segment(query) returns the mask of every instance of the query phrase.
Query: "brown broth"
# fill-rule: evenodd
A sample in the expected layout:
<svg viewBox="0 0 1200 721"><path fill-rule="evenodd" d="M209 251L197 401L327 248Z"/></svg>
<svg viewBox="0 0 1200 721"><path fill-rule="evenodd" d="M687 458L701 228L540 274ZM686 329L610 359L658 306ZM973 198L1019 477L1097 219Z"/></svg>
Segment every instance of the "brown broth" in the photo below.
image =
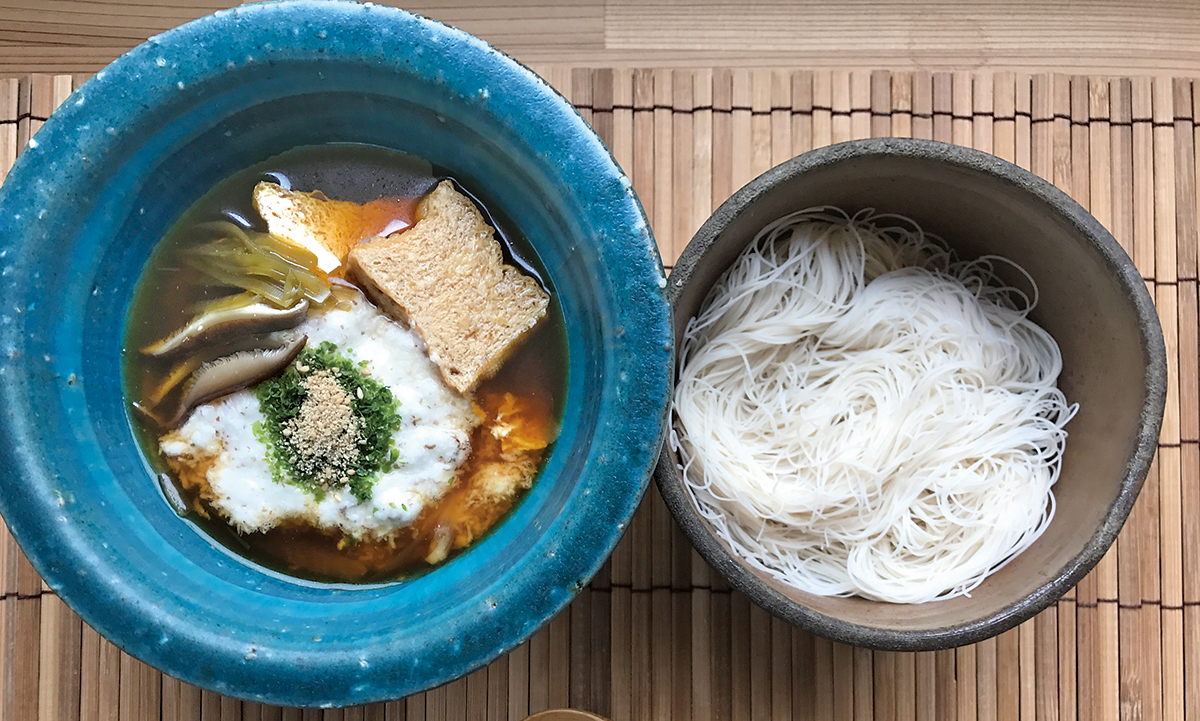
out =
<svg viewBox="0 0 1200 721"><path fill-rule="evenodd" d="M481 536L504 516L519 497L481 511L469 501L474 470L497 459L502 450L487 432L490 419L473 432L471 456L459 471L460 482L438 502L428 505L412 526L383 541L354 541L311 527L287 526L260 533L239 534L174 474L159 451L158 439L166 430L133 409L132 404L143 403L176 363L147 357L137 350L183 325L192 317L194 304L236 292L213 284L181 262L181 253L210 237L196 230L197 223L232 219L254 230L266 230L250 203L253 186L264 179L301 191L320 191L330 198L368 204L371 221L382 230L410 224L417 200L450 174L417 159L377 147L357 145L328 145L297 148L232 176L203 197L176 222L153 253L136 287L125 330L123 381L136 436L150 465L160 474L168 474L190 510L184 517L195 527L252 562L310 580L337 582L375 582L392 580L423 571L439 526L484 530L464 536ZM552 298L547 317L493 378L483 381L473 397L484 407L507 392L519 399L528 427L547 429L551 443L561 418L566 384L566 334L556 296L537 257L511 221L481 203L478 189L465 189L497 229L507 262L532 272ZM250 346L252 339L210 348L202 360L210 360ZM529 454L539 469L552 445L543 452Z"/></svg>

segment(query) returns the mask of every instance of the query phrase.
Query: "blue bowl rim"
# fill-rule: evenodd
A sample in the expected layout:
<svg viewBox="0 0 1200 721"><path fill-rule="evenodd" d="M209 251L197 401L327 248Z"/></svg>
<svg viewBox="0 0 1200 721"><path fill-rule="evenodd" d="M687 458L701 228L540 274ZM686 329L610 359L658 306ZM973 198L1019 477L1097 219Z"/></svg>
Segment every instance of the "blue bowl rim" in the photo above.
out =
<svg viewBox="0 0 1200 721"><path fill-rule="evenodd" d="M609 267L621 269L621 286L652 298L652 309L621 308L613 324L621 326L624 352L611 372L627 379L621 390L622 401L636 401L644 412L623 414L614 422L621 430L597 444L612 451L582 472L631 480L607 498L590 497L589 505L604 503L621 522L600 530L581 523L563 531L567 541L586 537L593 550L580 574L550 579L525 565L510 580L526 588L567 587L571 594L557 598L539 621L522 626L514 623L490 650L469 663L438 669L418 687L390 689L385 693L314 699L267 693L198 675L191 653L160 654L150 640L125 636L110 625L104 604L89 598L88 587L56 565L54 540L34 537L35 525L21 511L16 479L30 477L30 455L16 452L21 441L7 423L0 431L0 455L10 461L0 473L0 510L27 557L52 590L98 632L126 652L179 679L228 695L270 703L313 706L341 706L391 699L444 683L491 661L520 644L563 609L606 560L624 532L647 487L663 441L674 361L674 351L664 271L644 209L612 154L574 107L528 68L474 36L431 19L395 8L337 0L274 0L220 11L167 31L130 50L84 84L56 111L12 168L0 192L0 226L14 232L0 234L0 246L11 249L35 235L38 193L21 193L53 157L61 174L78 164L80 141L71 130L88 121L96 101L134 91L138 100L109 118L132 117L144 109L169 105L174 90L169 86L131 86L137 71L164 57L188 60L188 48L216 30L231 30L224 43L262 56L259 33L271 34L270 24L293 12L307 21L322 17L332 23L407 22L436 38L442 48L472 54L476 63L485 63L514 88L552 114L556 129L539 128L543 141L560 141L544 149L551 161L581 168L575 176L593 201L581 204L599 227L620 229L619 242L603 245L598 252ZM667 361L662 368L646 368L638 349L661 352ZM457 85L450 71L436 80L464 97L478 88ZM187 72L209 78L223 71L220 67L198 65ZM399 72L413 46L403 46L389 62ZM16 405L12 415L36 424L33 410ZM315 50L317 42L307 37L287 49L293 51ZM334 667L322 669L310 656L307 673L337 673ZM238 24L264 21L253 33L237 34ZM30 372L29 368L0 359L10 373ZM97 130L90 138L101 154L106 140ZM18 288L2 288L0 300L18 298ZM0 384L0 397L13 401L10 383ZM505 110L516 111L521 101L499 100ZM153 624L153 613L140 606L134 612ZM12 217L31 218L29 228L18 227ZM0 331L0 339L7 347L17 336Z"/></svg>

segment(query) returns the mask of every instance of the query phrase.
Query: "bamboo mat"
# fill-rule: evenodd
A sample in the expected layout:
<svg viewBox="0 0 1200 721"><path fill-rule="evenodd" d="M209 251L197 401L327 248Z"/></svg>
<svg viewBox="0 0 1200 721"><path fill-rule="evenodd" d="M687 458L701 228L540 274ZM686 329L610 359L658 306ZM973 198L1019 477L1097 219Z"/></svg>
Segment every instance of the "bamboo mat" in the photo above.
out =
<svg viewBox="0 0 1200 721"><path fill-rule="evenodd" d="M1097 215L1133 257L1158 305L1170 358L1168 398L1158 457L1119 541L1094 571L1059 603L1018 628L975 646L930 653L871 652L819 639L772 618L711 573L675 526L653 486L608 565L559 617L507 657L446 686L396 702L339 710L282 709L221 697L164 676L123 654L92 631L47 590L6 533L0 531L0 718L7 720L300 719L444 721L517 719L549 707L577 706L620 721L655 719L844 719L990 721L1200 720L1200 383L1198 379L1197 252L1200 86L1191 80L1015 74L761 70L616 70L545 66L536 68L581 109L634 181L669 266L710 211L733 191L769 167L808 149L849 139L890 135L934 138L993 152L1054 182ZM39 76L0 81L0 179L25 141L81 78Z"/></svg>

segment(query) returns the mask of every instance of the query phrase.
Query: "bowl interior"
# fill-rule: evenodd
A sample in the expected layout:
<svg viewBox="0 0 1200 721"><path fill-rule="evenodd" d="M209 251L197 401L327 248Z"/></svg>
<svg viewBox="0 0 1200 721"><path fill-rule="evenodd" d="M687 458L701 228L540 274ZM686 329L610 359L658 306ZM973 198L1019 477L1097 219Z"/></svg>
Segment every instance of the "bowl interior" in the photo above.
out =
<svg viewBox="0 0 1200 721"><path fill-rule="evenodd" d="M0 440L11 467L0 491L0 507L31 561L70 605L115 644L175 676L230 695L292 705L351 704L396 697L438 685L485 663L528 637L583 587L611 550L643 492L661 441L672 355L662 270L644 215L608 152L570 106L528 71L468 35L397 10L368 5L303 1L266 4L224 12L160 36L100 73L66 102L19 161L0 195L0 229L10 270L29 281L4 290L6 307L20 312L3 318L5 402L15 416ZM533 247L558 294L568 334L568 388L561 434L537 483L505 521L461 556L413 581L373 586L330 586L282 576L250 564L177 519L162 497L131 432L120 381L123 327L134 286L154 246L178 216L222 178L292 147L329 142L369 143L417 155L447 170L490 207L514 222Z"/></svg>
<svg viewBox="0 0 1200 721"><path fill-rule="evenodd" d="M1070 424L1061 477L1054 489L1058 513L1040 540L966 597L903 607L856 598L828 598L798 591L731 559L731 549L711 536L674 471L677 455L668 449L659 468L659 481L677 509L693 538L710 545L708 559L743 581L742 588L771 609L825 634L865 644L896 647L933 647L965 642L962 630L988 624L1014 623L1046 594L1049 582L1071 575L1076 582L1110 543L1127 512L1150 458L1137 454L1146 434L1148 387L1147 328L1130 291L1128 269L1120 266L1050 199L1036 196L1023 183L980 167L945 162L934 153L864 152L807 164L803 172L781 166L773 185L763 184L722 208L681 259L673 278L677 343L688 320L695 315L713 283L765 224L797 209L830 204L852 213L865 207L907 216L943 238L965 259L997 254L1020 264L1036 281L1041 299L1031 317L1057 339L1065 361L1059 388L1081 408ZM1006 281L1020 287L1028 284L1015 272ZM1090 559L1080 571L1080 557Z"/></svg>
<svg viewBox="0 0 1200 721"><path fill-rule="evenodd" d="M85 303L81 375L84 379L119 378L122 332L134 285L151 251L182 212L224 177L292 148L319 143L368 143L410 153L447 170L486 205L515 220L544 265L557 292L568 330L568 388L562 433L540 482L498 531L449 564L411 582L353 592L354 598L389 596L392 603L418 602L435 593L454 601L496 582L528 552L534 537L513 533L520 528L548 528L565 508L592 441L601 404L595 383L603 367L602 325L611 313L595 274L601 262L596 247L574 247L564 240L584 236L579 206L537 163L527 161L535 152L485 110L458 103L412 78L357 67L351 63L278 64L265 71L232 72L194 90L193 107L175 108L148 137L129 133L122 170L129 182L111 183L101 194L83 232L87 237L111 239L95 266L98 292ZM180 531L180 522L152 489L137 446L132 441L119 383L85 383L84 399L107 466L123 470L110 480L148 524L147 532L169 540L198 572L239 586L253 585L257 592L325 603L331 598L326 587L274 574L215 550L204 535ZM426 611L419 616L439 624L439 610Z"/></svg>

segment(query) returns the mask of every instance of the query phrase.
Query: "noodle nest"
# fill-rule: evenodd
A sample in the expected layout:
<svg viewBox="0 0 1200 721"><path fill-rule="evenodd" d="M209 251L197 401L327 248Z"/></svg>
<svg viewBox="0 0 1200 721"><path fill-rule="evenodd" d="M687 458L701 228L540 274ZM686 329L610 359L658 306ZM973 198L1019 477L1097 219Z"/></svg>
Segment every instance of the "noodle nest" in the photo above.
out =
<svg viewBox="0 0 1200 721"><path fill-rule="evenodd" d="M857 596L896 603L917 603L965 595L1034 542L1055 515L1052 487L1059 475L1068 422L1076 411L1056 385L1063 359L1054 338L1027 317L1037 301L1036 285L1022 269L996 256L960 262L942 241L903 217L820 207L799 211L769 224L718 281L683 336L671 438L689 494L719 536L751 566L801 590L824 596ZM1003 284L996 272L1007 264L1029 283L1031 294Z"/></svg>

